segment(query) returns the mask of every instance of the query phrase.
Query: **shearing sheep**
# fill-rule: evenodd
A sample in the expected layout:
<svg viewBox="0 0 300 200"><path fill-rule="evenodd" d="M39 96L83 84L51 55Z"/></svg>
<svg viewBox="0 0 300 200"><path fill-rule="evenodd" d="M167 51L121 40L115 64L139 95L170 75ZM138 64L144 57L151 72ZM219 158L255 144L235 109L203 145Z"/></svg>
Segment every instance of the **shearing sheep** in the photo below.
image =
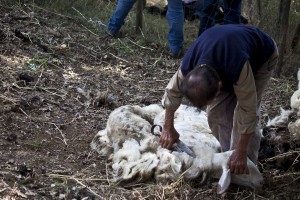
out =
<svg viewBox="0 0 300 200"><path fill-rule="evenodd" d="M159 138L151 134L151 128L153 124L163 125L164 119L164 111L161 106L155 104L143 107L127 105L118 108L111 113L108 119L107 124L105 129L98 132L91 143L91 148L97 151L100 155L105 156L112 160L113 177L115 181L120 183L133 182L144 182L154 177L157 182L165 183L183 178L186 180L199 179L204 182L209 175L219 179L218 188L218 193L224 193L231 183L234 183L253 188L257 188L261 187L263 179L261 174L255 164L248 159L249 174L237 175L231 174L227 166L227 162L233 151L229 151L220 153L220 145L217 139L212 135L208 125L206 113L195 108L183 105L182 104L176 112L174 122L176 130L181 134L180 139L196 154L195 159L184 152L178 152L162 148L159 143Z"/></svg>

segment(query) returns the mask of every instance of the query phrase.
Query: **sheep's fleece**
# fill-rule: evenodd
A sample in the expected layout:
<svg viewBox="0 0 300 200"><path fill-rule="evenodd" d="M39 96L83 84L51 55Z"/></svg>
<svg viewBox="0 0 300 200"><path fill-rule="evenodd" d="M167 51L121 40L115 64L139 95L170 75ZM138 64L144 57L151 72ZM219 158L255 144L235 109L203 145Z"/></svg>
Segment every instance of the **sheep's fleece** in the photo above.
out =
<svg viewBox="0 0 300 200"><path fill-rule="evenodd" d="M206 113L185 105L181 105L175 114L174 124L176 129L180 134L180 138L196 155L195 159L183 152L173 152L160 146L158 137L151 134L151 128L153 124L163 125L165 112L161 106L154 104L148 106L142 107L135 105L125 105L114 110L110 115L108 119L106 128L98 132L91 143L91 148L98 152L101 156L105 156L112 160L112 165L114 180L119 183L136 182L144 182L154 177L157 182L164 183L176 180L182 178L189 180L198 178L202 182L210 175L220 179L219 183L218 192L221 193L227 189L231 182L254 188L260 188L263 178L256 166L248 158L249 175L231 175L227 167L227 161L232 151L220 153L220 145L217 139L212 135L208 125Z"/></svg>
<svg viewBox="0 0 300 200"><path fill-rule="evenodd" d="M300 69L299 69L297 74L298 80L298 88L293 94L291 97L290 104L293 111L297 112L298 119L294 122L290 122L288 125L289 132L293 134L294 135L296 140L300 140Z"/></svg>

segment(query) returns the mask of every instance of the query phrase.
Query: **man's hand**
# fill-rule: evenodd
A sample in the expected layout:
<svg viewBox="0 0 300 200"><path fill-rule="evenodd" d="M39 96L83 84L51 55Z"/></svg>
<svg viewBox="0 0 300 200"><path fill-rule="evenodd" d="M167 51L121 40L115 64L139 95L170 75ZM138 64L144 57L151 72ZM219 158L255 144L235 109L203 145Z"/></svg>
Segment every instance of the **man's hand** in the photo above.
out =
<svg viewBox="0 0 300 200"><path fill-rule="evenodd" d="M165 128L165 127L163 128L160 138L160 143L163 148L165 148L170 149L175 142L179 139L179 135L175 128L173 126L171 127Z"/></svg>
<svg viewBox="0 0 300 200"><path fill-rule="evenodd" d="M177 131L175 130L174 125L174 115L176 110L171 110L173 109L166 108L165 115L165 122L163 126L163 129L160 138L160 143L163 148L165 148L170 149L175 142L179 139L179 135Z"/></svg>
<svg viewBox="0 0 300 200"><path fill-rule="evenodd" d="M249 170L247 166L247 153L249 141L252 135L253 134L241 134L239 141L235 146L235 150L233 152L228 161L228 167L233 174L248 174L249 172Z"/></svg>
<svg viewBox="0 0 300 200"><path fill-rule="evenodd" d="M232 154L229 159L228 164L228 168L230 169L231 173L236 174L249 174L249 170L247 166L247 152L248 151L244 152L238 150L234 150Z"/></svg>

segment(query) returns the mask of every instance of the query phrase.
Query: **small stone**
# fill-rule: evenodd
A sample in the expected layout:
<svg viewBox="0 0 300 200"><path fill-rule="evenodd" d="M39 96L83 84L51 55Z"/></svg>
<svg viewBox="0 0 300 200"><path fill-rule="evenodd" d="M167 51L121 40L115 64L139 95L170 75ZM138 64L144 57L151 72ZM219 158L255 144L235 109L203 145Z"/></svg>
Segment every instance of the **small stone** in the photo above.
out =
<svg viewBox="0 0 300 200"><path fill-rule="evenodd" d="M65 199L65 194L60 194L59 197L59 199Z"/></svg>
<svg viewBox="0 0 300 200"><path fill-rule="evenodd" d="M15 160L13 159L9 159L8 162L8 164L14 164L15 162Z"/></svg>

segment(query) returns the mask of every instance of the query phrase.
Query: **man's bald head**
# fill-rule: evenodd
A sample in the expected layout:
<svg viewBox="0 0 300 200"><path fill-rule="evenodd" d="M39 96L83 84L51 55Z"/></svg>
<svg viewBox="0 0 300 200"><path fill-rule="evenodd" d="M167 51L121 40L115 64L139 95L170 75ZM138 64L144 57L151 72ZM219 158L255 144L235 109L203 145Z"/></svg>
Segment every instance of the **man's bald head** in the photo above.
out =
<svg viewBox="0 0 300 200"><path fill-rule="evenodd" d="M180 89L183 94L194 106L201 107L205 106L210 101L215 97L219 89L220 81L219 77L215 69L207 65L196 67L190 72L189 72L181 84Z"/></svg>

